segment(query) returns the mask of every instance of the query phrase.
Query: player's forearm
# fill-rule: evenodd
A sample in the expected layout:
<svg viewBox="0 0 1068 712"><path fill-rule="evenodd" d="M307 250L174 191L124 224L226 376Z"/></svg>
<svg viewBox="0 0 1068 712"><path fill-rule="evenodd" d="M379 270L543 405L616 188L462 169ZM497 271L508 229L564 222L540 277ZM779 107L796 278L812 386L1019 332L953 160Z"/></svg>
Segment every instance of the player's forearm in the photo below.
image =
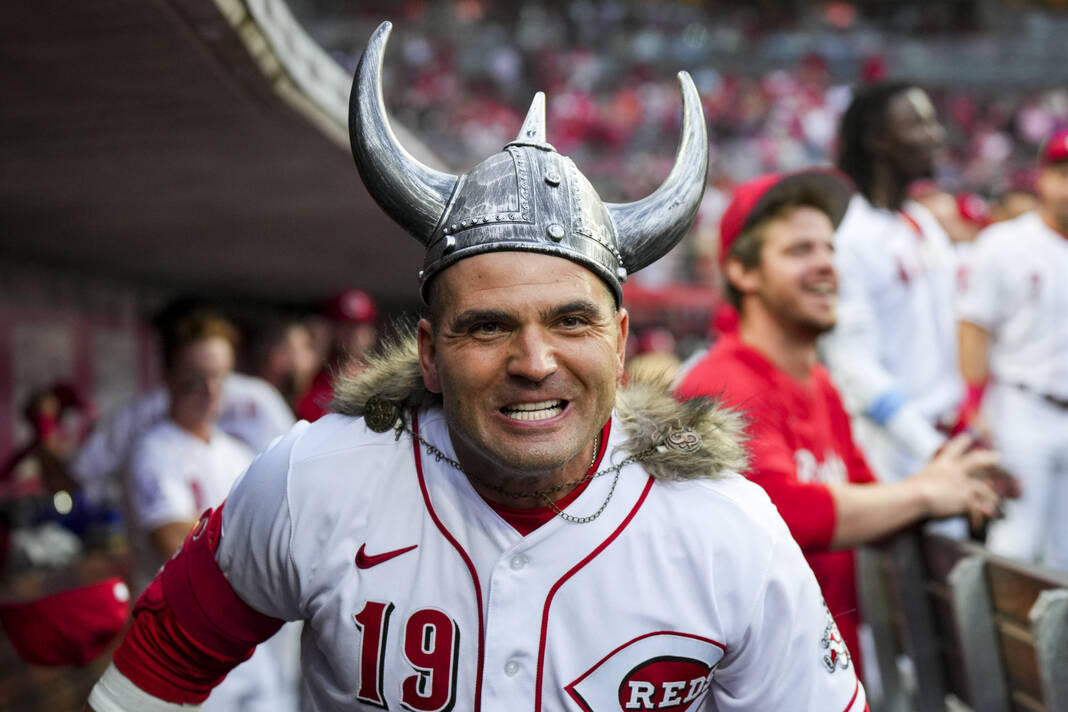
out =
<svg viewBox="0 0 1068 712"><path fill-rule="evenodd" d="M989 379L989 369L988 354L990 338L989 332L984 328L971 322L962 320L958 324L958 335L959 367L962 376L966 383L973 386L984 384Z"/></svg>
<svg viewBox="0 0 1068 712"><path fill-rule="evenodd" d="M163 557L170 557L182 544L187 534L192 530L194 522L179 521L167 523L149 532L149 538L157 554Z"/></svg>
<svg viewBox="0 0 1068 712"><path fill-rule="evenodd" d="M910 480L893 483L832 485L830 489L834 499L836 514L834 533L831 542L831 549L850 548L877 540L902 528L927 515L928 505L922 489Z"/></svg>

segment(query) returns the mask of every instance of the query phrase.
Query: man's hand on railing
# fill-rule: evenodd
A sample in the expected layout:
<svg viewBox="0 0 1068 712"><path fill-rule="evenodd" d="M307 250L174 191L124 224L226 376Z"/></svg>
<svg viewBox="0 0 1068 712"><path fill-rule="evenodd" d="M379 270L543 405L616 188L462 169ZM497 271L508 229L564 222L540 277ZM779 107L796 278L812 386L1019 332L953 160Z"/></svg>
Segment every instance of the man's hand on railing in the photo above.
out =
<svg viewBox="0 0 1068 712"><path fill-rule="evenodd" d="M980 526L986 521L998 515L1001 499L1019 496L1019 486L1014 477L1000 466L998 454L992 450L976 446L975 440L966 433L953 438L919 471L908 479L922 492L928 516L935 519L966 514L974 528Z"/></svg>

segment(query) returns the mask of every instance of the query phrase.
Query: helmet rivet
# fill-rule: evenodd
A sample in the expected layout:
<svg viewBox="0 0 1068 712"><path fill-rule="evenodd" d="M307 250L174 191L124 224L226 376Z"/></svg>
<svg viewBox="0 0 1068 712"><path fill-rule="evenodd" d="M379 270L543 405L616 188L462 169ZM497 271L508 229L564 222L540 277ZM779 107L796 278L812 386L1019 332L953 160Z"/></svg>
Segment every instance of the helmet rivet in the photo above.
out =
<svg viewBox="0 0 1068 712"><path fill-rule="evenodd" d="M450 235L445 238L445 242L444 246L443 251L446 254L452 251L456 246L456 238Z"/></svg>
<svg viewBox="0 0 1068 712"><path fill-rule="evenodd" d="M560 184L561 180L560 176L554 172L548 172L544 178L546 183L551 186L557 186Z"/></svg>
<svg viewBox="0 0 1068 712"><path fill-rule="evenodd" d="M619 267L616 271L617 276L620 282L626 281L628 274L627 270L623 267Z"/></svg>
<svg viewBox="0 0 1068 712"><path fill-rule="evenodd" d="M418 279L421 280L422 280L423 277L425 272L424 270L419 270L418 275Z"/></svg>
<svg viewBox="0 0 1068 712"><path fill-rule="evenodd" d="M548 226L547 230L549 237L553 240L558 242L562 240L565 235L565 230L561 225L554 223Z"/></svg>

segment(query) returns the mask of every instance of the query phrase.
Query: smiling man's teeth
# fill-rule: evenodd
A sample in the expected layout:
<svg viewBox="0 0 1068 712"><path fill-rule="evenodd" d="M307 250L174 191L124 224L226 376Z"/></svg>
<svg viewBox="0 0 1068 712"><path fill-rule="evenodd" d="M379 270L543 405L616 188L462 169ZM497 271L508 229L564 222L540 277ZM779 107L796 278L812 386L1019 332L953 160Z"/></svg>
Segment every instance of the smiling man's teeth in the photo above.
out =
<svg viewBox="0 0 1068 712"><path fill-rule="evenodd" d="M510 418L517 420L531 421L548 419L554 417L563 411L565 404L564 400L550 400L538 402L517 404L503 407L501 411Z"/></svg>

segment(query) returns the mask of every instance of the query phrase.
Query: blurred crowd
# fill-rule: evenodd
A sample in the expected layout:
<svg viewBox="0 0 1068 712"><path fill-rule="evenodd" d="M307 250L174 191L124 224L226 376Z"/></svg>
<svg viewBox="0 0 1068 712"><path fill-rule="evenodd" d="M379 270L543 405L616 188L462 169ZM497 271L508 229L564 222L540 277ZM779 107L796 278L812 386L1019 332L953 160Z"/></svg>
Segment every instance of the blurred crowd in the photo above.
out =
<svg viewBox="0 0 1068 712"><path fill-rule="evenodd" d="M648 195L670 170L678 131L678 89L672 73L683 67L692 74L703 101L711 145L709 188L694 229L670 258L636 279L655 286L678 281L717 285L718 222L735 185L759 175L833 161L837 126L856 86L902 75L926 87L947 131L934 184L953 195L968 193L998 203L1034 189L1034 154L1043 138L1068 124L1068 89L1058 79L1068 55L1054 36L1067 19L1062 12L966 2L941 4L838 2L821 3L655 2L602 1L525 3L504 8L478 0L362 4L359 8L324 0L296 4L301 19L342 65L354 70L364 38L383 17L398 21L385 83L388 110L449 166L467 169L515 136L534 91L547 92L548 139L595 183L603 199L622 202Z"/></svg>
<svg viewBox="0 0 1068 712"><path fill-rule="evenodd" d="M1063 18L1034 9L986 18L975 3L954 3L922 8L914 3L818 3L798 5L765 3L623 2L524 3L507 11L472 0L464 2L406 2L400 8L366 3L359 10L321 1L318 13L308 10L306 22L336 25L339 17L359 25L342 36L324 39L341 63L353 69L368 31L384 17L403 23L394 41L397 59L388 63L387 103L391 111L451 166L469 166L514 136L534 91L546 91L550 140L563 154L572 156L608 200L630 200L645 194L669 171L678 117L674 71L685 67L694 77L704 103L713 150L711 176L714 187L730 186L765 172L830 161L836 124L849 101L851 85L904 74L927 87L947 126L947 156L938 179L953 190L972 190L988 195L1034 180L1029 159L1048 132L1068 123L1068 93L1055 68L1064 66L1063 45L1048 40ZM1049 74L1031 74L1031 83L1005 82L996 71L1026 60L1022 54L999 56L1010 41L1049 50ZM957 45L964 37L990 54L967 67L968 82L939 82L938 69L977 59ZM920 38L928 60L905 52Z"/></svg>

